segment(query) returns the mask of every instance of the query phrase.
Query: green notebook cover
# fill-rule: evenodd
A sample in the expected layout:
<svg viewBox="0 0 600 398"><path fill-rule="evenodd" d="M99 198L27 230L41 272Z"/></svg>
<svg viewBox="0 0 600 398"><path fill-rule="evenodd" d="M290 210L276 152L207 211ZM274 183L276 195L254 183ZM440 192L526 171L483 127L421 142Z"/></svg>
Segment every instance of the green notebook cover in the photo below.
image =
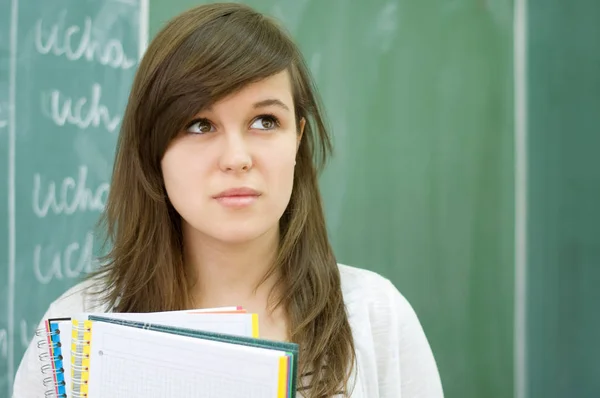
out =
<svg viewBox="0 0 600 398"><path fill-rule="evenodd" d="M297 385L298 349L298 344L294 343L269 340L257 338L217 333L193 329L175 327L153 323L138 322L129 320L117 319L96 315L88 315L89 320L110 323L119 325L168 333L214 341L282 351L286 352L291 357L290 364L290 371L289 384L290 398L295 397Z"/></svg>

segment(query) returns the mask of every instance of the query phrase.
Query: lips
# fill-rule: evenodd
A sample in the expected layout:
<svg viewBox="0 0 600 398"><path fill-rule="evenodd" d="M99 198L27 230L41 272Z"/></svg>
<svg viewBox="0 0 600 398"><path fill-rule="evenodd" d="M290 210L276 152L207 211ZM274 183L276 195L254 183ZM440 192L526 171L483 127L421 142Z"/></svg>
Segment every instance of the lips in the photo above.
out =
<svg viewBox="0 0 600 398"><path fill-rule="evenodd" d="M247 207L251 205L256 202L261 195L261 193L253 189L244 187L242 188L235 188L226 190L218 194L214 197L220 204L226 207L233 208L242 208Z"/></svg>
<svg viewBox="0 0 600 398"><path fill-rule="evenodd" d="M213 197L216 199L230 197L244 197L253 196L257 197L261 195L261 193L253 189L245 187L239 188L234 188L226 190Z"/></svg>

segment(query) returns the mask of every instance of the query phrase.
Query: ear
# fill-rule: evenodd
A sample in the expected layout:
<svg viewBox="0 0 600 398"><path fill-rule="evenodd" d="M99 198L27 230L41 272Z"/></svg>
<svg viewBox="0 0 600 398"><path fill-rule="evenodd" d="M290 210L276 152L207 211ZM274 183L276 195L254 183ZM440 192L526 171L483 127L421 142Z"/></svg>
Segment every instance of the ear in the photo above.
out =
<svg viewBox="0 0 600 398"><path fill-rule="evenodd" d="M304 130L306 124L306 120L304 117L300 120L298 128L297 140L297 144L296 149L298 150L301 140L303 136Z"/></svg>

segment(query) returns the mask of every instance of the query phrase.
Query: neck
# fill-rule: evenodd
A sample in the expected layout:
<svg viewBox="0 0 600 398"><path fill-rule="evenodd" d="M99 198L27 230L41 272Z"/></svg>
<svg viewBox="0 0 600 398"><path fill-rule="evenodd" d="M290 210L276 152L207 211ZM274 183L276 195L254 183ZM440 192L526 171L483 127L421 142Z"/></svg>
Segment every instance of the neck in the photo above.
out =
<svg viewBox="0 0 600 398"><path fill-rule="evenodd" d="M277 253L279 242L279 232L276 228L249 242L237 243L227 243L211 239L195 230L190 225L185 225L183 230L184 244L184 260L187 267L191 270L197 281L192 289L192 295L194 307L199 308L209 308L229 306L242 306L250 312L255 311L263 312L267 305L268 296L278 275L273 273L263 284L258 285L270 269Z"/></svg>

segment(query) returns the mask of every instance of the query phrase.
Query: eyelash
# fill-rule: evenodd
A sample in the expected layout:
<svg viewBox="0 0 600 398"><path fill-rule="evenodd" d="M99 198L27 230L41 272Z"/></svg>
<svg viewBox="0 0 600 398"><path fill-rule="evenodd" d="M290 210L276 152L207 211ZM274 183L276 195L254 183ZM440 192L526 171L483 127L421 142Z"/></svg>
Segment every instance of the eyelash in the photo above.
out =
<svg viewBox="0 0 600 398"><path fill-rule="evenodd" d="M265 129L265 131L272 130L281 126L280 121L275 115L271 114L262 114L257 116L252 120L251 125L255 122L260 119L271 119L275 125L272 129ZM187 124L185 128L186 132L194 125L198 123L207 123L214 127L214 126L210 120L206 118L196 118L191 121ZM189 134L207 134L207 132L201 133L193 133L189 132Z"/></svg>

